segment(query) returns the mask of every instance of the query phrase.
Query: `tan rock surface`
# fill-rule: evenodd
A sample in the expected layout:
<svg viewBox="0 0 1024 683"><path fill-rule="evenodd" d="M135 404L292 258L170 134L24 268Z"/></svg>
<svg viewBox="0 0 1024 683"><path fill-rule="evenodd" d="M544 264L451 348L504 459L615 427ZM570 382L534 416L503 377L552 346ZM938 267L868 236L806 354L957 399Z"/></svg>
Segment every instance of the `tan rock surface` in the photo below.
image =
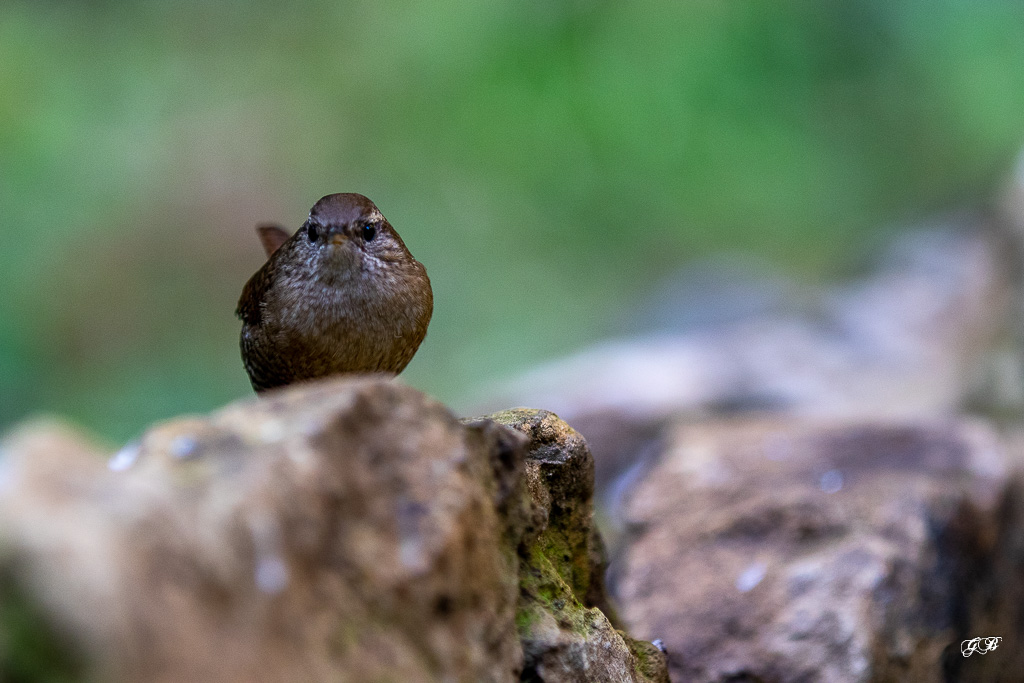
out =
<svg viewBox="0 0 1024 683"><path fill-rule="evenodd" d="M365 380L348 384L325 384L230 406L208 419L183 419L158 426L113 462L124 471L82 474L88 467L70 462L68 450L12 445L11 450L27 459L22 470L41 484L23 489L20 511L6 504L2 511L19 547L33 551L20 560L77 633L96 633L95 652L105 674L121 680L354 680L508 680L522 658L513 624L516 603L515 560L496 541L502 527L487 485L494 487L488 448L479 430L466 430L445 408L404 386ZM59 528L38 515L60 520Z"/></svg>
<svg viewBox="0 0 1024 683"><path fill-rule="evenodd" d="M511 430L486 419L463 425L442 405L403 385L376 378L313 383L231 405L207 417L182 418L156 426L108 461L66 427L29 424L4 441L0 517L0 678L21 675L35 667L66 680L155 681L458 681L475 682L520 680L561 681L667 681L663 655L618 633L597 606L607 604L600 575L605 562L592 520L593 462L583 440L552 414L518 410ZM541 584L556 587L562 598L534 591ZM54 653L40 661L28 652Z"/></svg>

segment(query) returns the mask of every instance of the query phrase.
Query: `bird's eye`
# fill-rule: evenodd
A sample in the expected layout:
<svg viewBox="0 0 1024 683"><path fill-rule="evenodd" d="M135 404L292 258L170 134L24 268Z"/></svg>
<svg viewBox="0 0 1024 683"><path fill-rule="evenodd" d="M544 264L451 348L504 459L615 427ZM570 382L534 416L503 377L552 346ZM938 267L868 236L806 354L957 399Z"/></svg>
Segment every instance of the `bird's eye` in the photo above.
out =
<svg viewBox="0 0 1024 683"><path fill-rule="evenodd" d="M365 224L362 229L361 235L364 240L368 242L373 240L376 234L376 227L372 224Z"/></svg>
<svg viewBox="0 0 1024 683"><path fill-rule="evenodd" d="M307 231L308 237L311 242L316 242L319 237L320 229L319 231L319 226L311 222L307 224Z"/></svg>

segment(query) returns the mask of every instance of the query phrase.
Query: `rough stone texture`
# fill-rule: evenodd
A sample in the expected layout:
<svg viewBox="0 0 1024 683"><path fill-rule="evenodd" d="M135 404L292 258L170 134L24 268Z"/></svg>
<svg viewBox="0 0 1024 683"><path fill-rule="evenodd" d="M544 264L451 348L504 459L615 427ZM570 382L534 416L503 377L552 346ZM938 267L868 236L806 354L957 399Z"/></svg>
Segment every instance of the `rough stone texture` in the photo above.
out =
<svg viewBox="0 0 1024 683"><path fill-rule="evenodd" d="M551 412L520 409L494 414L491 418L528 436L530 453L526 463L526 484L534 504L535 525L519 549L525 563L521 571L521 596L517 618L525 659L523 680L550 683L585 683L591 681L668 682L664 654L649 643L635 641L613 627L614 614L605 595L604 576L607 566L603 545L593 520L594 462L585 440L574 430Z"/></svg>
<svg viewBox="0 0 1024 683"><path fill-rule="evenodd" d="M315 383L229 406L207 418L185 418L159 425L105 463L100 453L64 428L46 424L25 427L3 442L0 513L0 677L4 680L42 666L53 680L168 681L500 681L527 681L666 680L664 659L617 633L595 605L607 603L599 576L603 560L591 521L592 461L583 441L551 414L518 413L515 425L525 436L486 419L463 425L443 406L395 382L366 379Z"/></svg>
<svg viewBox="0 0 1024 683"><path fill-rule="evenodd" d="M1007 453L990 427L976 421L884 422L862 423L779 419L735 422L677 423L668 437L660 460L624 495L621 511L627 530L614 564L613 581L625 621L636 636L665 641L674 681L888 681L1021 680L1023 669L1008 669L999 652L965 661L958 648L962 638L999 634L1012 643L1022 630L1004 619L997 633L977 615L995 613L991 601L1005 589L1008 597L1020 594L1019 576L996 579L991 572L995 556L1009 557L1011 548L999 541L1011 492ZM1002 678L978 678L973 671L985 664L994 667ZM1020 529L1020 515L1010 525ZM987 609L971 610L987 601Z"/></svg>

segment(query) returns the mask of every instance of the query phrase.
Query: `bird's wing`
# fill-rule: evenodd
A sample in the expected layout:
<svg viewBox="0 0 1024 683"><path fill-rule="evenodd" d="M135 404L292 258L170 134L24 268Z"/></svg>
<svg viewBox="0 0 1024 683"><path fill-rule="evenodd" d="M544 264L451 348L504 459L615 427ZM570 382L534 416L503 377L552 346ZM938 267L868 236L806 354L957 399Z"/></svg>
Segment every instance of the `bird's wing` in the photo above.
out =
<svg viewBox="0 0 1024 683"><path fill-rule="evenodd" d="M236 315L249 325L258 325L261 321L261 305L273 280L272 276L274 268L272 261L269 261L251 277L244 287L236 309Z"/></svg>

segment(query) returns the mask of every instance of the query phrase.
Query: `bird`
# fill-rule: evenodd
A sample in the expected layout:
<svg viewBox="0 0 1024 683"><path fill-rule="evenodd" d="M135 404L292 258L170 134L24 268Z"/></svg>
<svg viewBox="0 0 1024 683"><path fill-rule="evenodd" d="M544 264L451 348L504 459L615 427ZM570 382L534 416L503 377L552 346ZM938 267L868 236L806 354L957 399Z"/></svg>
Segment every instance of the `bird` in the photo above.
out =
<svg viewBox="0 0 1024 683"><path fill-rule="evenodd" d="M356 192L325 195L314 204L302 226L292 235L278 225L257 226L258 235L269 259L244 285L235 314L242 320L240 339L242 361L256 393L298 382L343 374L376 373L398 374L408 365L425 337L433 310L433 293L425 267L413 257L396 230L369 198Z"/></svg>

